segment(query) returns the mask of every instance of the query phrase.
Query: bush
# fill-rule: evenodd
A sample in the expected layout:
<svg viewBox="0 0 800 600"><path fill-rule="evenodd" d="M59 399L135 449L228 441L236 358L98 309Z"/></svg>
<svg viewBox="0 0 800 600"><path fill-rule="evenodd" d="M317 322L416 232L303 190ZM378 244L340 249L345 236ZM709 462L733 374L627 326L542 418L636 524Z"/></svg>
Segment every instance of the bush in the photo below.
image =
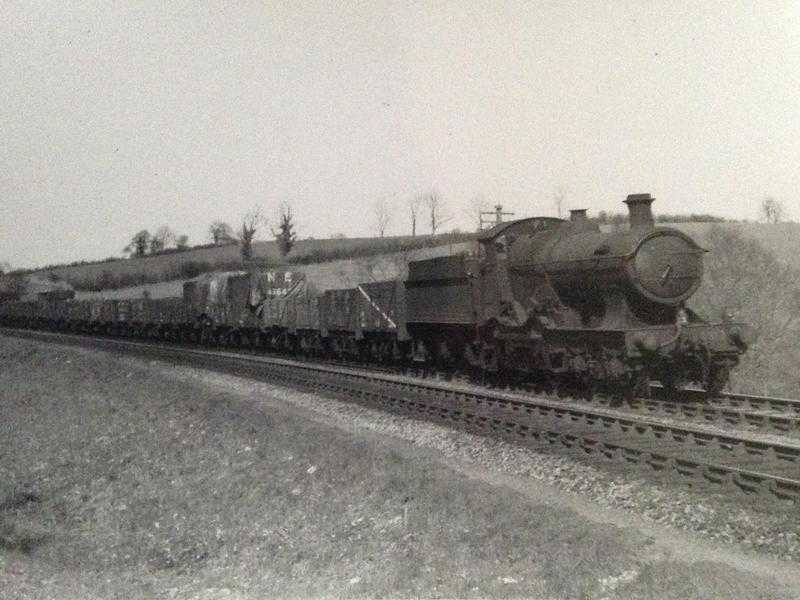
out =
<svg viewBox="0 0 800 600"><path fill-rule="evenodd" d="M253 258L244 265L240 259L219 262L197 261L190 260L163 267L156 271L147 270L146 256L140 263L143 270L134 272L116 274L112 269L104 269L99 275L79 277L66 275L64 279L78 291L95 291L110 290L139 285L197 277L203 273L217 271L235 271L251 269L263 269L273 267L277 264L311 264L351 258L359 258L406 251L467 241L475 238L475 234L463 233L451 233L434 236L422 236L411 238L379 238L366 240L355 246L325 249L319 248L302 255L285 259L278 263L268 258Z"/></svg>
<svg viewBox="0 0 800 600"><path fill-rule="evenodd" d="M695 214L693 213L688 215L676 214L660 214L655 217L655 221L661 223L689 223L693 222L706 223L720 223L728 221L724 218L708 214Z"/></svg>
<svg viewBox="0 0 800 600"><path fill-rule="evenodd" d="M714 321L718 321L724 308L732 308L736 319L750 324L754 327L755 339L733 374L732 383L738 390L756 393L796 395L800 382L800 373L795 366L800 363L800 348L796 341L800 328L800 272L782 263L757 240L745 237L736 232L715 226L710 229L705 241L712 249L705 262L704 283L690 302L692 308Z"/></svg>
<svg viewBox="0 0 800 600"><path fill-rule="evenodd" d="M213 267L210 263L197 261L187 261L179 265L178 270L180 278L184 278L188 279L193 278L205 272L211 271Z"/></svg>
<svg viewBox="0 0 800 600"><path fill-rule="evenodd" d="M716 223L727 222L727 219L713 215L707 214L693 214L659 214L654 216L654 220L658 223ZM620 213L610 213L606 211L600 211L600 213L591 220L600 224L614 225L618 226L629 222L629 218L628 214Z"/></svg>
<svg viewBox="0 0 800 600"><path fill-rule="evenodd" d="M19 299L25 292L25 281L23 276L14 274L0 276L0 302L7 301L14 301Z"/></svg>
<svg viewBox="0 0 800 600"><path fill-rule="evenodd" d="M433 236L423 236L411 238L392 239L380 238L367 241L360 246L328 249L317 248L301 256L289 258L287 264L313 264L351 258L359 258L426 248L464 242L475 239L476 235L469 233L450 233Z"/></svg>

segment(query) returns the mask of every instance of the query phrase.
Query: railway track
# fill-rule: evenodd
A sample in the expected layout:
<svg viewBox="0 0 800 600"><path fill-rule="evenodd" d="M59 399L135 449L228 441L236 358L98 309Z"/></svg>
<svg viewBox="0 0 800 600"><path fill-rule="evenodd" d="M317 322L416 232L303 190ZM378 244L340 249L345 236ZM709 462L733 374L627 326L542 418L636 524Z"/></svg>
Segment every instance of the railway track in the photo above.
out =
<svg viewBox="0 0 800 600"><path fill-rule="evenodd" d="M744 409L752 409L779 414L800 416L800 400L784 398L724 392L711 399L715 404L723 408ZM701 401L708 400L705 391L697 389L685 389L680 392L681 399L692 401ZM666 394L661 386L653 385L652 390L656 397L661 397Z"/></svg>
<svg viewBox="0 0 800 600"><path fill-rule="evenodd" d="M39 340L141 354L173 362L201 366L293 386L423 418L453 423L473 431L510 438L524 443L563 447L575 452L650 468L657 472L680 475L696 484L722 486L781 500L800 501L800 442L783 436L759 435L741 431L725 431L700 423L685 423L666 418L587 403L532 396L510 391L489 390L475 386L416 378L362 369L337 367L272 357L135 341L33 331L0 329L3 333Z"/></svg>
<svg viewBox="0 0 800 600"><path fill-rule="evenodd" d="M800 437L800 400L729 393L725 392L718 396L711 397L702 389L684 389L670 394L658 383L651 385L651 397L622 400L606 395L598 395L592 398L566 396L567 400L587 403L603 407L624 409L637 413L667 418L688 420L696 422L779 434ZM293 359L336 368L367 369L371 371L402 376L409 376L408 368L373 364L348 360L298 357ZM507 391L557 398L557 395L540 392L526 385L517 386L504 383L498 387ZM483 385L469 380L467 376L456 376L433 373L433 377L444 377L449 381L456 381L470 386ZM264 351L243 350L258 356L265 356Z"/></svg>
<svg viewBox="0 0 800 600"><path fill-rule="evenodd" d="M678 393L669 395L659 386L655 385L651 387L652 398L638 398L626 400L621 406L639 413L668 418L674 418L709 424L789 435L800 439L800 401L786 399L723 393L719 396L709 397L704 390L682 390ZM590 400L578 399L589 403L602 406L614 406L614 400L606 397L598 397Z"/></svg>
<svg viewBox="0 0 800 600"><path fill-rule="evenodd" d="M662 418L687 420L703 424L712 424L727 428L743 428L747 430L793 436L800 439L800 400L727 393L710 398L704 390L690 389L669 393L659 384L651 384L651 397L621 400L607 395L597 395L591 398L576 396L559 397L555 394L541 391L525 384L509 386L505 381L499 388L522 393L587 403L601 407L609 407L627 410L634 413ZM316 357L293 357L294 360L327 366L363 369L386 374L408 375L408 368L394 365L379 365L344 359L327 359ZM257 356L271 356L282 357L281 353L272 353L262 348L256 349L237 347L234 351ZM449 374L445 377L471 385L484 385L472 383L467 376ZM445 375L433 373L436 378ZM176 346L184 345L172 343Z"/></svg>

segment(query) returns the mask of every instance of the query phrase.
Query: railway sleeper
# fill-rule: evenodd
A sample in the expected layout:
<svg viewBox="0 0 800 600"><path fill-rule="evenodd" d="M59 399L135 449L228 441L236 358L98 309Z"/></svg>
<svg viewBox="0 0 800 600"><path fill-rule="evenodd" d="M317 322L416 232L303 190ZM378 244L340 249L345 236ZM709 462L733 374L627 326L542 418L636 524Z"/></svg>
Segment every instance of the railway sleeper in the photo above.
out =
<svg viewBox="0 0 800 600"><path fill-rule="evenodd" d="M701 470L701 475L705 480L718 485L723 485L727 486L732 483L731 472L726 469L721 469L711 465L704 465Z"/></svg>
<svg viewBox="0 0 800 600"><path fill-rule="evenodd" d="M644 461L654 470L658 472L667 471L673 468L674 460L669 456L659 453L655 453L651 452Z"/></svg>
<svg viewBox="0 0 800 600"><path fill-rule="evenodd" d="M737 472L739 473L732 473L730 479L733 484L741 491L748 494L769 495L772 491L770 483L774 480L752 473Z"/></svg>
<svg viewBox="0 0 800 600"><path fill-rule="evenodd" d="M790 500L796 502L794 503L800 502L800 483L782 480L773 480L769 482L771 494L782 500Z"/></svg>
<svg viewBox="0 0 800 600"><path fill-rule="evenodd" d="M779 459L788 462L796 462L800 461L800 448L792 448L785 446L773 446L771 449L774 456Z"/></svg>

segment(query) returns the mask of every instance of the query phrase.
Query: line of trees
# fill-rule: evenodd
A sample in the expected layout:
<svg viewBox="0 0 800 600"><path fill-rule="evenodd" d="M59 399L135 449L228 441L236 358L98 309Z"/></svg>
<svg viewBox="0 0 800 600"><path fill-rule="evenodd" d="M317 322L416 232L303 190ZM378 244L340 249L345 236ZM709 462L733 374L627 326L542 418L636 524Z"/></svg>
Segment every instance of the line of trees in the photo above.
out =
<svg viewBox="0 0 800 600"><path fill-rule="evenodd" d="M214 221L209 225L208 236L212 246L235 244L239 244L241 257L244 262L253 259L253 244L258 230L268 225L268 221L259 207L255 207L243 215L240 227L235 231L229 223L222 221ZM164 225L152 233L145 229L135 233L122 251L133 257L140 257L159 254L169 251L189 250L188 236L184 235L176 236L168 226ZM282 203L277 211L278 228L271 231L283 256L287 255L293 248L297 238L293 213L290 203Z"/></svg>
<svg viewBox="0 0 800 600"><path fill-rule="evenodd" d="M176 235L168 226L164 225L151 234L148 230L142 230L133 235L129 243L123 250L131 256L140 257L150 254L157 254L171 248L179 250L183 250L188 248L188 235Z"/></svg>
<svg viewBox="0 0 800 600"><path fill-rule="evenodd" d="M786 212L783 203L768 195L762 201L759 208L759 220L771 224L776 224L785 221ZM701 222L712 223L727 222L725 218L705 213L692 213L690 214L660 214L655 216L656 222L669 223ZM600 211L595 219L600 224L621 225L628 222L628 215L623 213L612 213L605 211ZM556 204L561 205L557 198Z"/></svg>
<svg viewBox="0 0 800 600"><path fill-rule="evenodd" d="M711 223L720 223L728 221L725 218L706 213L693 213L689 214L659 214L654 217L656 222L663 223L686 223L690 222ZM619 226L628 223L628 214L615 212L600 211L594 219L597 223L604 225L610 225Z"/></svg>
<svg viewBox="0 0 800 600"><path fill-rule="evenodd" d="M247 262L253 258L253 243L259 229L268 227L268 222L260 208L254 208L243 215L240 226L236 231L228 222L214 221L209 225L208 236L212 245L239 244L242 261ZM452 218L441 195L434 189L424 193L411 196L406 200L412 238L419 235L423 225L430 235L437 235ZM168 226L164 225L154 231L142 230L134 234L124 251L132 257L139 257L173 251L189 249L188 236L175 234ZM297 237L296 225L291 205L285 202L278 207L277 227L269 229L282 255L288 255L296 243ZM380 197L373 204L373 231L379 237L384 237L395 216L395 204L385 197ZM769 223L779 223L785 218L785 211L782 203L772 197L765 197L760 206L760 219ZM725 218L713 214L661 214L656 216L656 222L725 222ZM601 224L620 226L628 222L628 214L600 211L594 220ZM481 197L475 197L463 212L468 213L471 221L474 217L480 229ZM553 197L557 212L561 215L566 199L566 192L560 187Z"/></svg>
<svg viewBox="0 0 800 600"><path fill-rule="evenodd" d="M243 215L240 227L236 231L229 223L222 221L215 221L210 224L207 234L212 245L239 244L241 257L245 262L253 258L253 243L259 229L268 226L268 222L260 208L254 208ZM411 237L418 235L418 225L424 221L428 223L430 234L434 235L441 232L444 225L453 218L446 212L445 204L440 194L435 189L431 191L411 197L407 204L411 218ZM161 226L153 233L145 229L135 233L123 250L131 257L140 257L162 253L166 251L189 249L188 237L184 235L176 236L168 226ZM297 240L296 224L291 204L284 202L278 207L277 228L269 228L278 245L279 251L284 256L289 255ZM392 205L387 198L379 198L373 206L374 230L379 237L384 237L388 228L394 217Z"/></svg>
<svg viewBox="0 0 800 600"><path fill-rule="evenodd" d="M410 232L412 237L419 235L422 224L427 223L429 233L433 235L441 232L443 226L452 219L440 194L434 190L409 197L406 202L410 224ZM655 220L660 223L686 223L691 222L714 223L727 222L726 218L707 213L692 213L688 214L657 214ZM759 219L764 222L775 224L784 221L786 212L782 203L769 195L761 202ZM378 199L374 206L374 231L382 238L393 215L385 199ZM602 225L622 226L628 222L628 214L601 210L593 220ZM463 211L477 226L476 231L481 229L481 212L485 210L483 198L476 195ZM564 207L567 201L567 194L563 188L559 188L553 195L554 207L559 217L563 217Z"/></svg>

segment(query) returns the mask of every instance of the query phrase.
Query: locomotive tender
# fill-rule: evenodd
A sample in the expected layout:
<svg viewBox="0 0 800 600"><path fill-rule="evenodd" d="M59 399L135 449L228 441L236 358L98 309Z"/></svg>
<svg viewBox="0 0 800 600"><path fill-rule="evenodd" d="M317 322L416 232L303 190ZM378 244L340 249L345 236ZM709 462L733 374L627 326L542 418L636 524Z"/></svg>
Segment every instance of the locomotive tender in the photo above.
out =
<svg viewBox="0 0 800 600"><path fill-rule="evenodd" d="M6 303L0 311L0 319L6 324L202 343L244 344L307 354L345 356L365 360L425 364L440 369L493 373L548 383L569 384L591 394L599 386L645 395L652 378L671 388L695 382L711 392L719 392L747 346L748 326L726 320L708 324L684 305L701 284L703 249L679 230L654 226L650 194L628 195L630 229L607 233L586 218L586 210L573 210L569 221L547 217L534 217L499 224L479 234L474 252L408 262L406 276L339 289L327 289L301 270L285 269L203 275L184 284L183 298L79 301L58 296L33 302Z"/></svg>

